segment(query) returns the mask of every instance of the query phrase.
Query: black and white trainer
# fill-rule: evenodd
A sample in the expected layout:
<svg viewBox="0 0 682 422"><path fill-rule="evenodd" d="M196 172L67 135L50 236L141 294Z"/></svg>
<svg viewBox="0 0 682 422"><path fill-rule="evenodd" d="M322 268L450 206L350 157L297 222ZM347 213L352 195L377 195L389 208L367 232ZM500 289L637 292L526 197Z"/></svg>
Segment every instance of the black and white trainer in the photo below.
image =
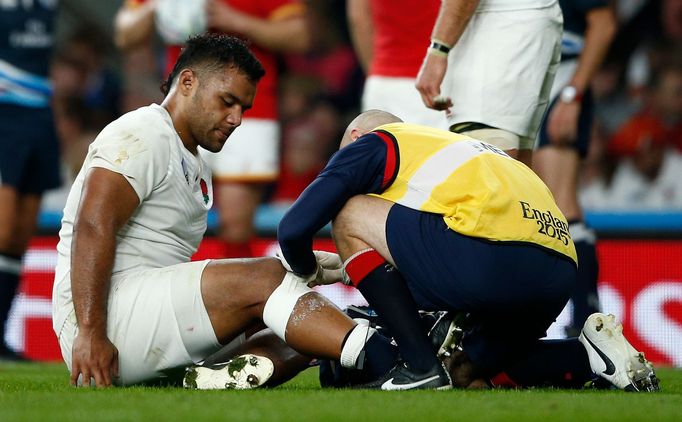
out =
<svg viewBox="0 0 682 422"><path fill-rule="evenodd" d="M373 389L379 389L388 391L399 390L412 390L421 389L444 390L452 388L452 381L444 366L440 362L430 370L424 373L419 373L412 370L406 362L398 362L394 368L378 380L369 383L356 386L356 388Z"/></svg>
<svg viewBox="0 0 682 422"><path fill-rule="evenodd" d="M594 372L617 388L629 391L651 392L660 390L659 381L655 374L653 366L645 357L643 353L636 350L627 340L622 333L622 324L618 323L614 315L599 313L595 313L589 316L578 339L586 349L591 367Z"/></svg>

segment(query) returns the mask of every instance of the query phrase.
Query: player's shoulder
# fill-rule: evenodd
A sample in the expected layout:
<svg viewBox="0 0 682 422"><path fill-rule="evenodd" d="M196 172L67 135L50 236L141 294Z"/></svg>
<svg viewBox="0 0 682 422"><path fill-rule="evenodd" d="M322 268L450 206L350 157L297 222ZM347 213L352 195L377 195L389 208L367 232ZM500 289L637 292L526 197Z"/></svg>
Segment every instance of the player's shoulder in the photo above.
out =
<svg viewBox="0 0 682 422"><path fill-rule="evenodd" d="M116 127L122 130L134 131L142 135L153 134L158 134L160 131L166 133L172 126L172 122L168 113L164 108L156 104L151 104L126 113L112 123Z"/></svg>
<svg viewBox="0 0 682 422"><path fill-rule="evenodd" d="M174 142L175 132L170 117L165 109L158 105L153 104L126 113L106 126L95 139L92 146L107 149L125 147L126 149L131 148L139 152L150 151L154 156L163 161L170 157L170 150Z"/></svg>
<svg viewBox="0 0 682 422"><path fill-rule="evenodd" d="M124 114L109 124L101 133L97 140L105 142L115 142L118 140L129 138L135 138L151 147L156 143L169 144L168 139L174 135L174 131L171 119L166 110L162 107L155 104L142 107Z"/></svg>

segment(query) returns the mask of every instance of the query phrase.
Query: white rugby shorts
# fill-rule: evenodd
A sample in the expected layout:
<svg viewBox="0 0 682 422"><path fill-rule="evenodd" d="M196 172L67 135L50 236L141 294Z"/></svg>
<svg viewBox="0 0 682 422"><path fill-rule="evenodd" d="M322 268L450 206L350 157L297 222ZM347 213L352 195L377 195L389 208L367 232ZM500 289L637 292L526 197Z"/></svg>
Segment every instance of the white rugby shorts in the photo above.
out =
<svg viewBox="0 0 682 422"><path fill-rule="evenodd" d="M528 140L527 145L531 148L548 104L551 86L559 63L563 20L560 8L557 4L551 7L536 9L474 13L463 35L448 55L448 68L441 89L442 94L451 97L453 102L452 114L449 118L449 125L464 122L476 122L512 132Z"/></svg>
<svg viewBox="0 0 682 422"><path fill-rule="evenodd" d="M213 153L200 149L203 159L208 163L212 170L214 179L218 181L235 182L268 182L276 180L279 174L279 155L280 127L278 121L266 119L244 118L242 123L231 135L220 152Z"/></svg>
<svg viewBox="0 0 682 422"><path fill-rule="evenodd" d="M128 385L163 378L166 370L179 368L199 362L222 347L215 334L202 298L200 280L204 269L210 260L179 264L164 268L144 270L124 276L112 282L108 305L107 335L119 351L119 378L113 381L118 385ZM67 366L71 370L73 343L78 330L75 313L72 308L58 334L62 355ZM236 341L244 341L241 337Z"/></svg>
<svg viewBox="0 0 682 422"><path fill-rule="evenodd" d="M362 110L378 109L392 113L406 122L424 125L445 130L449 127L445 112L433 110L425 106L418 91L415 86L415 78L381 76L377 75L370 75L366 80L362 97Z"/></svg>

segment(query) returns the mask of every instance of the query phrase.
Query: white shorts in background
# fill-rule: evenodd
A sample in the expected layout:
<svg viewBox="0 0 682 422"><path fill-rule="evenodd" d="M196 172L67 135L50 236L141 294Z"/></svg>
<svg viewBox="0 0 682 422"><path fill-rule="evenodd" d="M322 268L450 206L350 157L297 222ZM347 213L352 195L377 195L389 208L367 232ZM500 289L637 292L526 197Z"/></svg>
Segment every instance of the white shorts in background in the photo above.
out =
<svg viewBox="0 0 682 422"><path fill-rule="evenodd" d="M424 125L445 130L449 127L445 112L430 109L425 106L418 91L415 87L415 78L407 78L370 75L365 82L362 98L362 110L378 109L392 113L406 122Z"/></svg>
<svg viewBox="0 0 682 422"><path fill-rule="evenodd" d="M560 57L560 45L563 19L560 8L558 4L548 8L507 11L474 13L463 35L448 56L448 69L441 87L442 94L449 96L453 100L452 114L449 118L449 125L464 122L476 122L512 132L528 140L531 147L548 104L549 94Z"/></svg>
<svg viewBox="0 0 682 422"><path fill-rule="evenodd" d="M164 371L190 365L201 361L222 347L217 339L202 299L200 282L203 271L210 260L179 264L165 268L144 270L124 276L112 283L108 304L107 335L119 351L119 378L113 381L118 385L128 385L166 377ZM58 335L63 358L71 371L73 342L78 330L75 314L72 308Z"/></svg>
<svg viewBox="0 0 682 422"><path fill-rule="evenodd" d="M221 151L217 153L213 153L200 149L201 156L209 165L212 169L214 180L232 182L269 182L277 179L279 172L279 153L280 131L279 123L274 120L250 118L245 118L239 126L228 139Z"/></svg>

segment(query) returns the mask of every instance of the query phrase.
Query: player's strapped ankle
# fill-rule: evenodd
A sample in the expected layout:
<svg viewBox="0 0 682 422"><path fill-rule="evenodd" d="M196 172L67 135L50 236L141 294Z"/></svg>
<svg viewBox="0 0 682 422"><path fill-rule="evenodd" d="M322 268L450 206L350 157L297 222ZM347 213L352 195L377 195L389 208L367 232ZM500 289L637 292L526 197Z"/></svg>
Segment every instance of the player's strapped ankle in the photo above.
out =
<svg viewBox="0 0 682 422"><path fill-rule="evenodd" d="M447 57L450 50L451 50L452 46L440 40L436 39L431 39L431 41L427 51L429 55L430 54L443 57Z"/></svg>
<svg viewBox="0 0 682 422"><path fill-rule="evenodd" d="M367 341L372 335L376 333L376 329L372 328L368 325L362 324L358 324L348 333L343 343L340 359L341 365L346 368L358 368L358 360L364 348Z"/></svg>
<svg viewBox="0 0 682 422"><path fill-rule="evenodd" d="M369 248L357 252L351 256L344 262L343 267L345 272L348 276L352 285L357 287L360 282L365 279L367 275L379 266L387 263L385 259L374 249Z"/></svg>
<svg viewBox="0 0 682 422"><path fill-rule="evenodd" d="M289 320L300 297L308 293L314 291L301 282L300 278L291 273L287 272L282 282L273 292L266 302L263 313L263 322L274 331L277 336L286 341L285 337L286 329Z"/></svg>

